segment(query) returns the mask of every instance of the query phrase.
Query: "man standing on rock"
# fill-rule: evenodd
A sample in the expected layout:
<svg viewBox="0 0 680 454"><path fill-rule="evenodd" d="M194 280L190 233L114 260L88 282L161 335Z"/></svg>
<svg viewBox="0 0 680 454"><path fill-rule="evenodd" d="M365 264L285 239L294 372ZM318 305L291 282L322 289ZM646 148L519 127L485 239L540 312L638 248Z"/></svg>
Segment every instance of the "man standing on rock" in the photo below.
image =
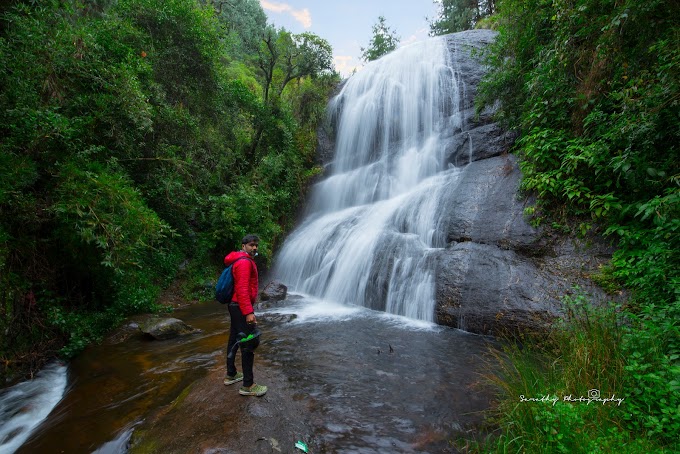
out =
<svg viewBox="0 0 680 454"><path fill-rule="evenodd" d="M253 259L257 254L259 239L258 235L248 234L242 240L242 251L234 251L228 254L224 260L225 267L233 264L232 270L234 281L234 293L228 307L231 320L230 335L228 340L226 365L227 374L223 384L230 385L243 380L243 385L239 390L239 394L247 396L262 396L268 391L266 386L255 384L253 375L254 351L259 344L259 333L253 307L255 303L258 291L258 274L257 267ZM235 364L235 354L240 346L241 352L243 373L237 372ZM245 338L252 337L251 340L240 342Z"/></svg>

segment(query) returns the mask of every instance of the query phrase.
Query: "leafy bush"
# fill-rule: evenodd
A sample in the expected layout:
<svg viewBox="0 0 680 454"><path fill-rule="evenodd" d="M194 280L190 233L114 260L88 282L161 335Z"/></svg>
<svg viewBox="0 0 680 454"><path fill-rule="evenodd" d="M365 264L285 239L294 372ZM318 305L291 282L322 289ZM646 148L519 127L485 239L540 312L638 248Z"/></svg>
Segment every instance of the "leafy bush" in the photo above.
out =
<svg viewBox="0 0 680 454"><path fill-rule="evenodd" d="M620 417L630 428L651 438L655 438L667 443L674 443L679 450L677 434L680 429L680 347L680 328L677 323L680 318L680 307L673 305L669 307L658 307L650 305L643 308L639 314L629 314L631 325L626 331L622 346L623 351L627 359L625 367L625 389L628 395L627 404Z"/></svg>
<svg viewBox="0 0 680 454"><path fill-rule="evenodd" d="M590 419L584 419L586 437L581 446L562 443L554 448L598 453L605 449L629 452L659 451L655 444L677 447L674 435L678 430L678 372L680 368L680 236L677 231L680 224L680 122L678 92L680 77L680 51L678 47L680 6L677 2L627 0L585 1L505 0L498 5L498 38L487 55L491 70L481 87L480 106L501 100L498 118L521 135L515 146L523 173L522 189L537 194L539 203L527 211L536 225L547 220L558 225L577 225L575 233L584 234L591 230L608 236L617 247L606 273L607 286L624 285L631 297L616 318L617 322L601 325L619 340L613 345L603 336L595 337L588 353L604 360L608 348L624 359L613 376L608 372L598 380L608 380L627 401L588 429ZM540 451L546 436L520 435L516 441L508 418L501 437L509 443L528 441L521 449ZM550 359L581 364L575 355L582 346L562 340L558 350L549 352ZM526 359L513 355L514 360L537 372L548 366L525 363ZM581 332L591 332L591 328L572 324L576 328L568 330L577 342ZM570 416L560 415L559 422L579 420ZM539 420L551 422L554 415L541 415ZM548 392L539 386L534 392ZM521 421L537 417L533 413Z"/></svg>
<svg viewBox="0 0 680 454"><path fill-rule="evenodd" d="M101 265L112 268L116 273L122 273L131 268L141 266L142 256L160 244L171 232L170 228L159 219L156 214L145 205L138 191L133 188L129 179L120 173L96 163L85 163L79 162L65 164L61 166L55 194L56 202L52 207L59 230L57 234L64 243L72 243L74 251L78 244L92 244L100 251L102 257ZM76 256L75 261L82 260Z"/></svg>

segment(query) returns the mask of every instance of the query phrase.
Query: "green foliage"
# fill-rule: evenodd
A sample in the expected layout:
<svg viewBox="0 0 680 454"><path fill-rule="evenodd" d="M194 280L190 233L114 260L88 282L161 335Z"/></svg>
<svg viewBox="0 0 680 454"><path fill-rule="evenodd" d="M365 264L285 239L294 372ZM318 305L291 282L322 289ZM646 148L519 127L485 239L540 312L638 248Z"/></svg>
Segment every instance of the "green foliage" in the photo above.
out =
<svg viewBox="0 0 680 454"><path fill-rule="evenodd" d="M248 231L261 234L265 260L292 221L307 182L316 168L312 156L316 141L315 128L337 76L332 73L329 43L314 35L279 33L284 43L268 83L276 83L275 97L267 99L256 55L265 36L266 17L257 1L205 2L194 0L131 0L86 2L53 0L17 5L3 12L0 42L0 100L3 106L0 117L0 328L13 336L1 338L0 355L6 365L29 354L33 349L44 350L43 359L59 349L66 356L73 355L132 313L159 310L155 302L162 288L168 285L185 259L200 261L192 269L206 271ZM202 282L206 277L192 272L191 278ZM40 367L39 361L31 361L30 368Z"/></svg>
<svg viewBox="0 0 680 454"><path fill-rule="evenodd" d="M97 163L85 162L64 164L60 170L59 181L54 195L57 201L52 208L57 223L58 235L64 243L95 245L102 257L101 265L112 268L116 273L123 273L129 268L141 266L142 256L150 249L154 251L171 232L169 226L163 223L152 210L146 207L138 191L131 187L131 182L118 172L107 169ZM76 261L84 259L80 257L73 257Z"/></svg>
<svg viewBox="0 0 680 454"><path fill-rule="evenodd" d="M315 78L324 74L334 74L332 59L332 48L327 41L311 33L292 34L284 29L278 30L271 26L266 29L258 54L258 65L262 80L264 101L270 107L276 105L289 83L294 80L300 81L306 77Z"/></svg>
<svg viewBox="0 0 680 454"><path fill-rule="evenodd" d="M614 276L635 290L639 300L645 305L652 304L659 306L678 307L680 300L680 277L678 273L680 262L677 252L680 248L680 190L668 188L663 195L658 195L645 203L630 204L627 208L628 212L635 210L634 221L626 224L612 223L604 233L618 236L620 247L613 256Z"/></svg>
<svg viewBox="0 0 680 454"><path fill-rule="evenodd" d="M653 437L666 442L677 444L677 435L680 426L680 308L677 304L666 307L650 305L643 308L640 313L629 315L631 326L626 331L622 347L627 359L625 370L625 388L629 394L629 401L620 418L625 421L627 426L649 437Z"/></svg>
<svg viewBox="0 0 680 454"><path fill-rule="evenodd" d="M386 24L386 20L383 16L379 16L377 23L373 25L372 30L373 35L372 36L368 46L365 48L361 48L362 53L361 58L364 62L368 62L379 59L379 58L396 49L400 41L400 37L396 33L396 31L392 29Z"/></svg>
<svg viewBox="0 0 680 454"><path fill-rule="evenodd" d="M517 146L522 158L523 188L539 195L538 215L548 205L564 207L563 214L592 220L582 225L603 225L605 233L618 241L620 247L614 258L614 274L643 301L666 305L678 303L678 250L679 153L678 80L680 54L675 44L680 30L677 23L678 8L666 2L583 3L579 6L559 3L549 7L538 1L527 9L525 3L508 0L502 3L500 22L504 25L490 59L494 69L483 87L485 103L499 97L503 102L501 115L508 125L523 132Z"/></svg>
<svg viewBox="0 0 680 454"><path fill-rule="evenodd" d="M154 285L144 273L132 273L125 276L125 279L117 278L113 280L117 286L115 290L116 294L112 299L115 303L99 310L69 310L68 305L58 304L56 300L45 299L43 309L51 326L68 337L59 351L60 355L65 358L71 358L75 356L90 344L100 342L105 334L109 332L111 328L119 325L127 315L145 312L156 312L164 309L156 304L155 301L159 295L159 287Z"/></svg>
<svg viewBox="0 0 680 454"><path fill-rule="evenodd" d="M228 54L231 58L241 59L245 60L257 52L261 39L264 34L267 24L266 15L258 0L232 0L228 2L217 0L210 0L216 9L218 20L225 25Z"/></svg>
<svg viewBox="0 0 680 454"><path fill-rule="evenodd" d="M508 343L500 350L493 352L495 372L487 376L499 391L499 404L491 416L491 421L503 430L475 446L474 452L580 453L609 452L643 453L652 452L672 452L678 442L669 430L677 430L678 409L680 390L671 375L676 370L657 361L658 368L644 370L637 374L629 374L632 369L639 370L641 358L651 356L640 345L660 341L661 331L651 330L645 340L636 339L637 325L623 319L621 309L613 306L593 307L584 294L564 298L565 318L556 324L546 339L528 339L521 349L515 343ZM663 387L651 380L669 380ZM650 430L636 431L636 423ZM656 354L651 353L658 360L662 359ZM625 420L632 424L621 424Z"/></svg>
<svg viewBox="0 0 680 454"><path fill-rule="evenodd" d="M476 24L485 19L490 17L496 10L496 0L434 0L438 7L437 17L428 21L430 28L430 36L438 36L470 29L476 28Z"/></svg>
<svg viewBox="0 0 680 454"><path fill-rule="evenodd" d="M614 271L612 265L600 265L598 270L589 275L590 279L594 282L609 295L619 294L623 291L619 281L614 275Z"/></svg>
<svg viewBox="0 0 680 454"><path fill-rule="evenodd" d="M676 435L679 427L680 316L680 234L680 155L678 151L680 124L678 89L680 80L679 9L677 2L628 0L614 1L549 2L542 0L503 0L498 9L499 36L487 57L492 69L481 87L480 106L500 100L499 120L520 133L517 149L524 177L521 188L538 196L538 204L529 210L535 224L547 219L560 225L579 224L581 235L593 229L610 237L618 247L609 266L596 279L611 291L622 285L631 297L613 322L602 325L619 337L614 346L600 335L590 343L599 349L588 353L603 358L608 348L624 360L611 377L601 376L627 400L603 419L598 417L595 432L588 432L589 420L584 417L583 446L555 446L557 450L648 452L663 452L656 444L677 450ZM526 443L523 449L539 451L548 434L513 437L514 428L504 424L504 444ZM580 348L563 340L559 349L547 352L551 363L580 363L572 355ZM577 340L579 331L589 327L567 331ZM533 392L554 392L548 388L536 388Z"/></svg>

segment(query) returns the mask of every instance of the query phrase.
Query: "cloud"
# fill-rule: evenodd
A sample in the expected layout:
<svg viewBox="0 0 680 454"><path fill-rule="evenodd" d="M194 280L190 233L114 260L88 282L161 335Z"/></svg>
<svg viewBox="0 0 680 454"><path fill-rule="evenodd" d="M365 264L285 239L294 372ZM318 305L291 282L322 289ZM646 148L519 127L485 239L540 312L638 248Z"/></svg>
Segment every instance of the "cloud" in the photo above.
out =
<svg viewBox="0 0 680 454"><path fill-rule="evenodd" d="M278 3L265 0L260 0L260 4L264 10L279 13L284 13L289 14L305 28L310 28L312 24L312 19L309 10L306 8L299 10L294 9L292 6L284 3Z"/></svg>
<svg viewBox="0 0 680 454"><path fill-rule="evenodd" d="M306 28L310 28L312 24L311 14L307 8L300 10L295 10L291 11L291 15Z"/></svg>
<svg viewBox="0 0 680 454"><path fill-rule="evenodd" d="M333 58L335 68L343 77L347 77L352 74L353 70L359 70L362 68L361 64L356 62L354 57L350 56L337 56L336 54Z"/></svg>
<svg viewBox="0 0 680 454"><path fill-rule="evenodd" d="M426 27L417 30L412 34L400 42L399 47L408 45L414 43L414 42L423 40L429 37L428 33L430 28Z"/></svg>

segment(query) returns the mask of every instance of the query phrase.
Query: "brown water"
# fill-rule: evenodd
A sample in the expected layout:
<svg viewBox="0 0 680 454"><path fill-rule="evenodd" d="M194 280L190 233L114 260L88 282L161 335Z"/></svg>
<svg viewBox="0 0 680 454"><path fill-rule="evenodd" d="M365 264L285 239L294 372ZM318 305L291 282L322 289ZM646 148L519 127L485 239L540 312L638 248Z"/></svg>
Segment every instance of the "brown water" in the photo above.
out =
<svg viewBox="0 0 680 454"><path fill-rule="evenodd" d="M489 339L377 312L299 299L275 311L298 316L293 322L284 322L281 315L266 312L260 316L264 342L257 353L259 363L286 376L295 400L305 401L309 414L275 415L279 418L298 418L308 420L310 452L377 453L386 452L455 452L449 443L455 435L473 436L481 419L480 411L488 405L488 398L476 385L486 366L480 358L485 354ZM228 317L223 306L210 302L177 310L173 315L200 329L202 333L177 340L153 341L136 334L121 342L115 339L91 348L70 364L68 392L48 418L17 453L125 453L127 439L137 424L159 408L173 401L190 383L224 367L224 348L227 339ZM275 397L275 392L256 402L262 406Z"/></svg>

